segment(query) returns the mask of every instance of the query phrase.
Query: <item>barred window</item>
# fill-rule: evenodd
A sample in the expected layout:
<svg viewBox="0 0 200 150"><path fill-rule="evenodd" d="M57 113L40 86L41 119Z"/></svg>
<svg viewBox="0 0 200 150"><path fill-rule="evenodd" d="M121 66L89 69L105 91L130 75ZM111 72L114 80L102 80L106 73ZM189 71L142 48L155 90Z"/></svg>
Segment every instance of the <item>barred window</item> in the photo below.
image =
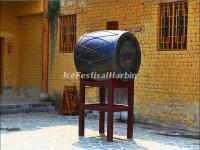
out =
<svg viewBox="0 0 200 150"><path fill-rule="evenodd" d="M159 20L159 50L177 50L186 49L187 45L187 34L188 14L188 5L187 1L177 1L175 2L165 3L161 3L160 6L159 15L160 13Z"/></svg>
<svg viewBox="0 0 200 150"><path fill-rule="evenodd" d="M76 41L76 16L74 13L73 15L61 16L60 19L60 52L63 53L69 52L73 52L75 47Z"/></svg>

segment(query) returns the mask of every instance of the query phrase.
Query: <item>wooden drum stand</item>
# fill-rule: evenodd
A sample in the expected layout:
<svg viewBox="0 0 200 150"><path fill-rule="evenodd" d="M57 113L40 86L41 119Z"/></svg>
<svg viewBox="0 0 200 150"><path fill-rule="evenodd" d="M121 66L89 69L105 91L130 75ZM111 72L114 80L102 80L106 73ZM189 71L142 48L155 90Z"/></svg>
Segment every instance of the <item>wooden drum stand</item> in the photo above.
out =
<svg viewBox="0 0 200 150"><path fill-rule="evenodd" d="M128 139L132 139L133 135L133 127L134 117L133 119L134 112L133 107L134 109L134 79L125 82L118 80L114 79L110 79L107 81L94 81L82 79L80 79L80 85L79 106L79 136L84 136L85 116L85 109L99 111L99 131L100 135L104 134L105 114L106 111L107 113L107 141L112 143L113 139L113 113L115 112L128 111L127 126L127 137ZM85 101L85 86L96 87L100 87L99 92L100 102L98 103L92 103L86 104ZM128 105L118 104L114 104L114 88L128 88ZM106 104L105 99L105 91L106 87L108 90L108 98L107 96L108 101Z"/></svg>

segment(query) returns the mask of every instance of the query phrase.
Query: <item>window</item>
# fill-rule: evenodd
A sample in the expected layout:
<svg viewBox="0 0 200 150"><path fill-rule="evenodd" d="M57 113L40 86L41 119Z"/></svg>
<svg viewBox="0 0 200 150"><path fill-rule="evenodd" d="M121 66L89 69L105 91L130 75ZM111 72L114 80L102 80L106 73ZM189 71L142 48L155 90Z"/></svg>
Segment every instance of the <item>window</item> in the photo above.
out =
<svg viewBox="0 0 200 150"><path fill-rule="evenodd" d="M177 2L164 3L160 4L160 8L159 15L160 13L159 20L159 50L177 50L186 49L187 45L187 34L188 14L188 6L186 1L175 1Z"/></svg>
<svg viewBox="0 0 200 150"><path fill-rule="evenodd" d="M66 15L68 16L64 16L60 17L60 52L64 53L69 52L73 52L76 44L76 15Z"/></svg>
<svg viewBox="0 0 200 150"><path fill-rule="evenodd" d="M108 20L106 29L109 30L118 30L118 22L116 21L109 21Z"/></svg>

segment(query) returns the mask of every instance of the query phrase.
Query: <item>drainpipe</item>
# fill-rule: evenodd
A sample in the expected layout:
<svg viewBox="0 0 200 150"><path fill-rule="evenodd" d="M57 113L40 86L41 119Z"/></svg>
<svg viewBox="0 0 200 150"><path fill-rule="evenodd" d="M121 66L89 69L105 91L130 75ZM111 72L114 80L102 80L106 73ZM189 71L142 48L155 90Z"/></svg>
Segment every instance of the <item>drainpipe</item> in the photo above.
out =
<svg viewBox="0 0 200 150"><path fill-rule="evenodd" d="M48 55L49 47L49 28L48 11L48 0L43 0L43 9L44 13L43 22L43 47L42 64L42 93L40 95L40 100L47 100L49 99L48 90L48 65L49 53Z"/></svg>

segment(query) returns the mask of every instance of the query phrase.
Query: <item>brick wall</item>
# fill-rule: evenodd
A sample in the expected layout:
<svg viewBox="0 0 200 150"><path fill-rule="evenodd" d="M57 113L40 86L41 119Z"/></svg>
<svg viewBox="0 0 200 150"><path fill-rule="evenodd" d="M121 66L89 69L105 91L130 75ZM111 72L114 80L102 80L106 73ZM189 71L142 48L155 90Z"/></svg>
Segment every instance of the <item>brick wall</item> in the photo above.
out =
<svg viewBox="0 0 200 150"><path fill-rule="evenodd" d="M177 51L158 51L157 46L157 33L158 29L157 25L158 21L158 5L159 1L135 1L127 0L121 1L117 0L103 1L96 0L92 1L86 1L82 0L77 4L70 1L66 1L62 3L61 12L63 14L77 14L77 33L78 37L85 33L97 30L102 30L106 29L106 22L114 20L119 21L119 29L132 31L136 27L142 27L142 31L135 34L139 41L142 52L142 62L141 67L136 79L135 94L135 112L137 120L157 124L162 124L175 125L178 127L190 129L194 129L199 127L199 91L199 64L200 46L199 35L200 18L199 20L200 11L199 7L200 3L198 0L189 0L188 29L188 42L187 50ZM73 54L61 54L57 53L51 80L51 84L50 89L60 89L62 86L64 81L62 79L63 70L71 72L75 71L73 60ZM92 98L98 95L97 93L90 96ZM96 90L91 90L94 94Z"/></svg>
<svg viewBox="0 0 200 150"><path fill-rule="evenodd" d="M0 25L0 36L3 37L3 80L3 84L2 82L4 88L8 89L8 92L11 92L11 88L13 88L16 93L17 91L15 90L17 90L19 82L19 59L20 55L19 50L20 50L19 37L19 27L18 20L15 16L12 8L10 4L1 2L0 9L0 16L1 20ZM8 54L7 49L9 44L10 46L11 44L13 50L11 54Z"/></svg>
<svg viewBox="0 0 200 150"><path fill-rule="evenodd" d="M31 15L33 16L20 17L19 22L20 22L20 26L21 50L21 67L20 72L21 70L20 82L20 86L23 87L36 87L40 89L41 89L42 73L42 43L43 39L42 28L43 22L42 15Z"/></svg>
<svg viewBox="0 0 200 150"><path fill-rule="evenodd" d="M13 95L27 94L32 95L36 94L38 96L40 89L41 91L42 61L42 27L43 24L42 19L43 17L41 13L41 0L39 4L39 2L9 2L5 1L0 3L1 19L0 26L1 24L0 36L3 37L3 94L6 95L15 94ZM9 55L7 51L9 45L12 45L12 51ZM23 7L26 7L26 9L22 10ZM25 11L28 9L29 7L29 11Z"/></svg>

